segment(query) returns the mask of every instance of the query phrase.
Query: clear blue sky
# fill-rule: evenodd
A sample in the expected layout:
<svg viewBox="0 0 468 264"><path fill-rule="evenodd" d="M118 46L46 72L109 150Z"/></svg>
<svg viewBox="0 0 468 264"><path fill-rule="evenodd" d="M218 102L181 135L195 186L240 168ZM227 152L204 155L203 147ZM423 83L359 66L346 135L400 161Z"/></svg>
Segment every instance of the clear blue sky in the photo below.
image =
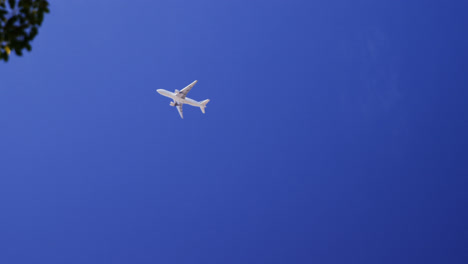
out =
<svg viewBox="0 0 468 264"><path fill-rule="evenodd" d="M197 263L468 263L468 38L467 1L373 1L369 0L269 1L179 1L54 1L30 53L1 64L0 107L0 264ZM195 80L200 80L188 96L196 100L211 99L204 116L198 108L185 105L183 121L167 99L156 93L156 89L177 90Z"/></svg>

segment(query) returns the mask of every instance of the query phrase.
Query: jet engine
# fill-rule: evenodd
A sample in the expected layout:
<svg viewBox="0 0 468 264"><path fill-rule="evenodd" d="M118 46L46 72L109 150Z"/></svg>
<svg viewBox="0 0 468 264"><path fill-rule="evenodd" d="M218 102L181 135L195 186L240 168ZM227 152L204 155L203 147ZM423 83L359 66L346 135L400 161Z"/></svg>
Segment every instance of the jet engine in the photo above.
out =
<svg viewBox="0 0 468 264"><path fill-rule="evenodd" d="M174 102L170 102L170 106L175 106L178 105Z"/></svg>

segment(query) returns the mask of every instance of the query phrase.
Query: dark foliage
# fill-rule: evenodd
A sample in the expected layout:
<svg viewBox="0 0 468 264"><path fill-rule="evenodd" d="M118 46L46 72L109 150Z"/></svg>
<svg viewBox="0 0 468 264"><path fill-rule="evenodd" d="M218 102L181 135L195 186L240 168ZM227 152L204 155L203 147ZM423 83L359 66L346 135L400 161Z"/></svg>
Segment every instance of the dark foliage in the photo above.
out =
<svg viewBox="0 0 468 264"><path fill-rule="evenodd" d="M23 49L30 51L32 48L30 43L38 33L38 27L42 24L45 13L49 13L49 4L47 0L0 0L0 60L8 61L11 51L14 51L18 56L22 56Z"/></svg>

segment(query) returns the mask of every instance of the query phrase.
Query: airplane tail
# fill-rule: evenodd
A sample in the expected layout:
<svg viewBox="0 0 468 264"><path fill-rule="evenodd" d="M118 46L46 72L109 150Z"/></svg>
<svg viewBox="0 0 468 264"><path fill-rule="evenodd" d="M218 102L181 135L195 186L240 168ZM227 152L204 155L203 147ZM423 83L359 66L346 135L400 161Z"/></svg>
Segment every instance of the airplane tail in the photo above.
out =
<svg viewBox="0 0 468 264"><path fill-rule="evenodd" d="M201 108L202 113L205 113L205 110L206 104L211 100L207 99L199 103L201 104L200 106L200 110Z"/></svg>

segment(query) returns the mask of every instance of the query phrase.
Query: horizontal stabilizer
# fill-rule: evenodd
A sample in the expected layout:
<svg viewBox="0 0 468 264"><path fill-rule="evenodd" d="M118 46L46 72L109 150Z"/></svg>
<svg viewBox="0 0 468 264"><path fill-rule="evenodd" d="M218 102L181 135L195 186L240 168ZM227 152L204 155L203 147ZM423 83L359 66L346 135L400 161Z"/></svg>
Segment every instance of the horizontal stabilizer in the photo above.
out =
<svg viewBox="0 0 468 264"><path fill-rule="evenodd" d="M206 104L211 100L207 99L199 103L201 104L200 106L200 110L201 108L202 113L205 113L205 110Z"/></svg>

